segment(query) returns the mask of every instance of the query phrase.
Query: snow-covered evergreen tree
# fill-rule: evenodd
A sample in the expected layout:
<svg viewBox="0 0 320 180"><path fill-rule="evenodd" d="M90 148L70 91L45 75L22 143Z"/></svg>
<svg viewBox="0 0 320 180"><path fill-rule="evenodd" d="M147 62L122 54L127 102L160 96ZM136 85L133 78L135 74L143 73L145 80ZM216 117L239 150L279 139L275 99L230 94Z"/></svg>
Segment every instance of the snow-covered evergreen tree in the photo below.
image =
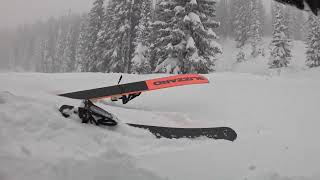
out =
<svg viewBox="0 0 320 180"><path fill-rule="evenodd" d="M250 9L251 14L250 17L250 25L248 35L252 50L251 54L253 57L257 57L261 51L260 52L259 44L262 40L262 34L263 36L262 27L262 19L260 11L261 13L263 7L260 5L262 4L261 0L251 0Z"/></svg>
<svg viewBox="0 0 320 180"><path fill-rule="evenodd" d="M64 51L62 64L61 71L64 72L70 72L75 70L76 54L76 46L77 44L76 39L77 41L76 35L77 37L76 31L74 27L70 26L67 33L66 40L66 46Z"/></svg>
<svg viewBox="0 0 320 180"><path fill-rule="evenodd" d="M97 57L97 53L96 44L98 37L98 33L100 32L105 14L104 0L95 0L93 4L93 8L90 11L88 15L88 25L86 29L86 34L84 37L86 38L85 42L85 57L83 57L86 62L84 64L88 67L84 67L85 70L90 71L98 71L96 66L100 60L100 57Z"/></svg>
<svg viewBox="0 0 320 180"><path fill-rule="evenodd" d="M217 20L222 23L221 24L217 30L217 34L219 34L220 39L221 37L225 39L232 35L231 16L231 8L230 4L232 4L233 0L219 0L217 4L217 13L216 11Z"/></svg>
<svg viewBox="0 0 320 180"><path fill-rule="evenodd" d="M161 45L157 47L163 54L159 57L161 57L155 72L178 73L208 73L214 70L214 64L217 54L222 53L220 46L215 40L217 37L214 29L218 27L219 23L214 20L215 15L215 11L216 0L190 0L186 1L178 0L162 0L159 5L159 9L157 12L160 17L155 23L155 27L158 27L157 31L159 34L157 45Z"/></svg>
<svg viewBox="0 0 320 180"><path fill-rule="evenodd" d="M249 38L250 25L251 11L251 0L234 0L234 1L232 4L233 24L233 28L235 39L235 40L237 43L237 47L240 48L244 46L247 42Z"/></svg>
<svg viewBox="0 0 320 180"><path fill-rule="evenodd" d="M290 62L291 56L292 58L291 51L291 40L288 36L288 28L285 17L284 5L277 3L275 3L274 12L273 33L273 38L271 44L271 54L269 64L271 69L272 68L276 68L287 67Z"/></svg>
<svg viewBox="0 0 320 180"><path fill-rule="evenodd" d="M69 72L74 70L76 45L78 38L78 31L79 23L78 18L74 19L73 20L74 17L69 14L69 15L61 17L58 24L58 30L56 43L55 48L54 63L53 68L53 72Z"/></svg>
<svg viewBox="0 0 320 180"><path fill-rule="evenodd" d="M285 26L287 26L288 27L285 32L286 36L291 39L293 39L293 30L289 27L292 27L294 23L293 24L294 10L293 12L294 7L289 6L285 6L283 12L284 10L284 22Z"/></svg>
<svg viewBox="0 0 320 180"><path fill-rule="evenodd" d="M246 60L245 53L244 54L242 47L237 55L236 59L238 63L242 62Z"/></svg>
<svg viewBox="0 0 320 180"><path fill-rule="evenodd" d="M264 14L264 9L263 4L261 0L235 0L232 4L233 29L236 42L238 48L242 49L246 44L250 43L252 49L251 54L254 57L258 56L261 51L259 44L262 40L263 32ZM244 53L241 49L237 56L240 57L244 57L243 54ZM245 59L240 58L241 61L237 60L239 63Z"/></svg>
<svg viewBox="0 0 320 180"><path fill-rule="evenodd" d="M309 27L309 31L307 37L307 53L306 51L307 56L306 65L311 68L320 66L320 18L310 13L308 20Z"/></svg>
<svg viewBox="0 0 320 180"><path fill-rule="evenodd" d="M132 60L132 65L131 72L135 73L144 74L151 73L151 68L150 57L151 59L150 52L151 41L150 43L151 36L152 12L152 1L150 0L142 0L141 3L141 7L140 5L141 10L139 16L139 22L137 26L135 28L135 37L134 44L135 48Z"/></svg>
<svg viewBox="0 0 320 180"><path fill-rule="evenodd" d="M48 72L52 73L53 72L57 72L57 70L55 68L57 63L56 62L57 46L58 40L59 28L60 30L62 25L61 22L61 18L58 20L51 18L48 23L49 23L49 29L48 27L47 37L43 39L46 40L47 52L47 62Z"/></svg>
<svg viewBox="0 0 320 180"><path fill-rule="evenodd" d="M248 41L249 40L250 20L250 10L251 0L234 0L231 5L232 23L233 35L237 44L236 45L240 50L237 55L237 62L241 62L245 60L245 55L242 49Z"/></svg>
<svg viewBox="0 0 320 180"><path fill-rule="evenodd" d="M86 58L87 53L87 49L88 41L87 32L88 22L87 17L84 17L82 20L80 27L80 32L77 42L76 57L75 70L78 72L85 72L89 71L88 62Z"/></svg>
<svg viewBox="0 0 320 180"><path fill-rule="evenodd" d="M108 4L105 18L101 30L100 29L98 40L96 46L98 49L99 54L101 54L102 60L96 65L100 71L117 72L123 72L128 73L130 69L132 48L132 27L132 11L134 0L111 0Z"/></svg>
<svg viewBox="0 0 320 180"><path fill-rule="evenodd" d="M259 15L261 27L261 37L265 36L265 31L264 27L266 26L267 16L268 12L267 14L266 9L264 4L264 0L257 0L257 2L258 6L257 4L259 11Z"/></svg>
<svg viewBox="0 0 320 180"><path fill-rule="evenodd" d="M62 26L59 26L58 34L57 39L56 49L54 58L53 71L54 72L63 72L63 68L64 69L67 67L62 67L64 59L63 54L64 56L66 45L66 36L64 31L63 30Z"/></svg>
<svg viewBox="0 0 320 180"><path fill-rule="evenodd" d="M208 73L214 71L214 65L216 58L218 54L222 53L222 50L220 46L215 40L218 38L214 30L219 27L220 23L214 20L215 16L216 8L216 0L200 0L196 1L194 0L190 0L190 2L187 2L185 6L184 26L186 34L185 38L186 42L186 53L184 48L182 52L187 54L183 57L184 63L183 73L195 72L198 73Z"/></svg>
<svg viewBox="0 0 320 180"><path fill-rule="evenodd" d="M152 54L152 58L155 62L154 63L154 67L162 62L169 57L168 47L172 40L172 27L174 23L172 19L175 14L174 10L175 4L173 1L163 0L159 0L156 5L155 14L155 20L152 25L152 30L154 34L152 38L153 43L151 44ZM179 71L179 69L175 69L172 71ZM176 67L175 63L172 62L174 67Z"/></svg>
<svg viewBox="0 0 320 180"><path fill-rule="evenodd" d="M48 42L47 40L43 40L40 45L41 57L41 72L45 72L46 73L51 72L52 67L51 66L52 62L49 61L51 60L49 54Z"/></svg>

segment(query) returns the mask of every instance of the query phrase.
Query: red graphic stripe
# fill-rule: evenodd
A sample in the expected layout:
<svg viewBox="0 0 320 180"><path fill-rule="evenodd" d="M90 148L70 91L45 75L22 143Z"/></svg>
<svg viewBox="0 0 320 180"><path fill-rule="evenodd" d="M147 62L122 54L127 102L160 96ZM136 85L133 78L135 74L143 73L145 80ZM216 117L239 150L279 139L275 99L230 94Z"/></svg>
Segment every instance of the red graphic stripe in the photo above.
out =
<svg viewBox="0 0 320 180"><path fill-rule="evenodd" d="M201 75L195 74L188 74L184 75L178 75L164 78L160 78L156 79L148 80L146 82L147 85L149 90L155 90L160 89L173 87L180 86L195 84L202 84L209 83L209 80L205 77Z"/></svg>

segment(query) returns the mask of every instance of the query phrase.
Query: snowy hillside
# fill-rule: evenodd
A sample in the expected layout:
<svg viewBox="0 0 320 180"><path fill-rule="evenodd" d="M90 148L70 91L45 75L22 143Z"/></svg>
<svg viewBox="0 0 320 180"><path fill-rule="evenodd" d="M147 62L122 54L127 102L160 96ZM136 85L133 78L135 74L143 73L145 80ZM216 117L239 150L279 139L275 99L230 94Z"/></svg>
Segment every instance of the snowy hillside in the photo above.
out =
<svg viewBox="0 0 320 180"><path fill-rule="evenodd" d="M221 41L221 45L222 43L224 53L219 60L216 65L216 70L220 72L230 71L235 72L246 73L250 73L260 75L270 75L270 71L268 63L270 58L270 46L271 38L266 36L261 43L261 47L265 50L265 56L259 56L255 58L250 56L251 50L250 45L247 45L243 50L245 54L248 59L241 63L236 63L236 57L239 50L236 46L234 41L229 39ZM302 41L294 41L292 48L292 59L288 68L282 69L282 72L292 72L290 73L298 72L303 70L308 69L306 65L306 43Z"/></svg>
<svg viewBox="0 0 320 180"><path fill-rule="evenodd" d="M215 141L203 138L194 140L176 140L156 139L146 131L128 127L121 125L114 130L81 124L77 118L65 119L58 113L58 107L63 104L79 105L79 101L54 96L58 93L111 85L117 82L120 74L84 73L62 74L20 73L0 73L0 180L86 179L140 179L209 180L213 179L232 180L240 179L255 180L315 180L320 178L319 157L320 145L315 138L319 136L320 68L296 73L287 72L277 76L224 72L207 75L211 82L209 85L188 86L145 93L127 105L123 105L106 101L97 104L113 113L123 122L185 127L230 126L238 132L237 142ZM167 75L124 75L124 82L130 82Z"/></svg>

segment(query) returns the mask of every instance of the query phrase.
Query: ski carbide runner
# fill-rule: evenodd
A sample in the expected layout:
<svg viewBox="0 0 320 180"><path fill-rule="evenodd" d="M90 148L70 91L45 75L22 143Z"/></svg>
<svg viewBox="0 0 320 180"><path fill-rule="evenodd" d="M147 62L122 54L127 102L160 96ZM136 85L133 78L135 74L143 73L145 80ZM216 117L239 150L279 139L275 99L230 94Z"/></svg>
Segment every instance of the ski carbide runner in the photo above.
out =
<svg viewBox="0 0 320 180"><path fill-rule="evenodd" d="M188 74L184 75L178 75L169 77L153 79L144 81L130 83L126 84L122 84L113 86L99 88L81 91L62 94L58 95L61 96L66 97L74 99L89 100L94 100L106 98L109 98L113 96L119 96L133 94L137 94L145 91L149 91L167 88L186 85L196 84L200 84L209 83L209 81L206 77L196 74Z"/></svg>

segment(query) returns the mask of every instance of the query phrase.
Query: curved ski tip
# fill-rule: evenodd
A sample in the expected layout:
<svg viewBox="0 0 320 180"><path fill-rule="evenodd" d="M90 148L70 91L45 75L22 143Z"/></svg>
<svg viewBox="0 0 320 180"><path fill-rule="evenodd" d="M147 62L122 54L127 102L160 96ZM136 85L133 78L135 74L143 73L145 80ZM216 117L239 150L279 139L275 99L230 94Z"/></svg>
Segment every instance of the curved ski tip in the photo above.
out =
<svg viewBox="0 0 320 180"><path fill-rule="evenodd" d="M225 127L227 128L226 137L228 137L228 141L229 140L233 142L238 138L238 133L237 135L236 131L229 127Z"/></svg>

